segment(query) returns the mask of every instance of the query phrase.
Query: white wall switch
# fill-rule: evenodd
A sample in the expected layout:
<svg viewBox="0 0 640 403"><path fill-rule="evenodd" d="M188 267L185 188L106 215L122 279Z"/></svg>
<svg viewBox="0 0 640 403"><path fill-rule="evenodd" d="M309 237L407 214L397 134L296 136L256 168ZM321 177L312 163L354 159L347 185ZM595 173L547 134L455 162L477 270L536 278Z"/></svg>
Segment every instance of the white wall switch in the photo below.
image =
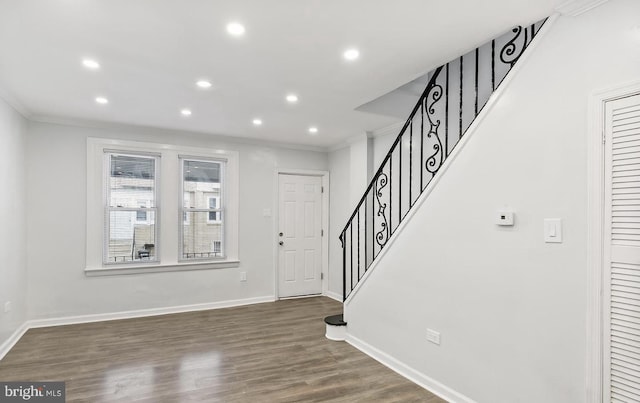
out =
<svg viewBox="0 0 640 403"><path fill-rule="evenodd" d="M428 341L437 345L440 345L440 333L431 329L427 329L427 339Z"/></svg>
<svg viewBox="0 0 640 403"><path fill-rule="evenodd" d="M511 211L507 211L503 210L497 212L496 220L496 224L500 226L513 226L514 224L514 213Z"/></svg>
<svg viewBox="0 0 640 403"><path fill-rule="evenodd" d="M546 243L563 243L562 236L562 220L558 218L553 219L544 219L544 239Z"/></svg>
<svg viewBox="0 0 640 403"><path fill-rule="evenodd" d="M240 272L240 281L243 282L247 281L247 276L246 272Z"/></svg>
<svg viewBox="0 0 640 403"><path fill-rule="evenodd" d="M266 217L270 217L272 214L271 209L267 208L263 209L263 216Z"/></svg>

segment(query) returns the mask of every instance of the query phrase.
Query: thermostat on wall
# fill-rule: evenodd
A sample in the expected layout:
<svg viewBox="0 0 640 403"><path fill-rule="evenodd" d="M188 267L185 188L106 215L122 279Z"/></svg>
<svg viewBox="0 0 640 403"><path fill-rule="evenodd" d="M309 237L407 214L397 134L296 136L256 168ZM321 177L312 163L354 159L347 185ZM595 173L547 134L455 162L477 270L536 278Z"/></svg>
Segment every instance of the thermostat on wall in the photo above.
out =
<svg viewBox="0 0 640 403"><path fill-rule="evenodd" d="M513 226L514 224L514 213L511 211L498 211L497 216L496 224L500 226Z"/></svg>

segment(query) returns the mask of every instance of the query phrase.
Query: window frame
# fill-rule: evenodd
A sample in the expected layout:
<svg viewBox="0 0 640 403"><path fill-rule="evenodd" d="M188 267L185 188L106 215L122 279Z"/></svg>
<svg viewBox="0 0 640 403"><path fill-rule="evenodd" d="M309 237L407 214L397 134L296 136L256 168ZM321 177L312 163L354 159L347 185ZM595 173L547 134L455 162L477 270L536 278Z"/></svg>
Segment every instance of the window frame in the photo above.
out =
<svg viewBox="0 0 640 403"><path fill-rule="evenodd" d="M87 142L87 207L85 263L85 276L101 276L225 268L238 267L240 263L238 242L239 228L238 212L239 206L239 155L237 151L217 149L208 142L204 142L198 147L181 146L172 144L144 142L88 137ZM160 154L158 165L157 202L158 212L156 218L157 236L155 242L157 261L139 261L129 264L107 264L103 262L105 240L104 229L105 220L104 199L104 150L127 154ZM181 222L183 217L176 213L181 211L184 202L180 174L181 169L179 155L206 160L215 159L226 159L224 214L224 246L225 256L214 260L196 261L186 261L179 259Z"/></svg>
<svg viewBox="0 0 640 403"><path fill-rule="evenodd" d="M227 179L226 176L228 159L224 158L205 158L186 155L179 155L180 175L180 189L183 196L183 201L181 206L180 215L182 218L187 212L187 221L190 221L188 212L207 212L206 225L215 224L220 224L222 228L222 239L219 241L221 250L220 256L202 257L185 258L184 245L184 225L190 225L183 222L180 226L179 231L180 242L179 242L178 261L183 262L212 261L226 259L226 252L224 248L226 244L226 226L223 219L224 215L224 207L226 203L225 197L226 193L225 188ZM217 209L205 208L201 209L189 207L189 208L184 207L184 197L185 191L184 186L185 182L184 177L184 161L203 162L213 162L220 163L220 183L218 196L207 196L207 206L210 206L210 199L214 198L218 200L217 206L223 206L223 208L218 207ZM215 212L220 219L213 221L208 219L211 212ZM222 204L218 203L222 199Z"/></svg>

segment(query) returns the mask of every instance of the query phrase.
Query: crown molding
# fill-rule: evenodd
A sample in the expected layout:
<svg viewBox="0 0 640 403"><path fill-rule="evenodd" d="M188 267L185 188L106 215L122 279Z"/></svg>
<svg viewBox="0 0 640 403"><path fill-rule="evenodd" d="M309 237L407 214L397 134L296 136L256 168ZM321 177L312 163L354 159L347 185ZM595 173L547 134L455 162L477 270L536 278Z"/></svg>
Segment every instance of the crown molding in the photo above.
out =
<svg viewBox="0 0 640 403"><path fill-rule="evenodd" d="M563 15L566 15L574 17L584 13L603 4L609 0L568 0L556 7L556 11Z"/></svg>
<svg viewBox="0 0 640 403"><path fill-rule="evenodd" d="M192 135L197 137L226 142L231 143L251 145L273 148L288 149L303 151L309 151L327 153L329 148L327 147L272 141L262 140L244 137L215 134L209 132L193 131L138 125L70 118L41 115L31 115L27 118L33 122L94 129L130 131L143 134L150 133L176 134L176 133Z"/></svg>

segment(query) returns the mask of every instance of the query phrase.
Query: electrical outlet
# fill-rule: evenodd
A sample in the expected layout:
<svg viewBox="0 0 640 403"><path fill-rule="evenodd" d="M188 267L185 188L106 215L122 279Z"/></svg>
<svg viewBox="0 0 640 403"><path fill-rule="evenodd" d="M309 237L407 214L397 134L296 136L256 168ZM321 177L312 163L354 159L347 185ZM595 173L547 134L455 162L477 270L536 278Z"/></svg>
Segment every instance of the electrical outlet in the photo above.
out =
<svg viewBox="0 0 640 403"><path fill-rule="evenodd" d="M440 345L440 333L431 329L427 329L427 339L428 341L437 345Z"/></svg>
<svg viewBox="0 0 640 403"><path fill-rule="evenodd" d="M11 301L6 301L4 305L4 312L7 313L11 311L12 305Z"/></svg>
<svg viewBox="0 0 640 403"><path fill-rule="evenodd" d="M246 272L240 272L240 281L242 282L246 282L247 280L247 276Z"/></svg>

